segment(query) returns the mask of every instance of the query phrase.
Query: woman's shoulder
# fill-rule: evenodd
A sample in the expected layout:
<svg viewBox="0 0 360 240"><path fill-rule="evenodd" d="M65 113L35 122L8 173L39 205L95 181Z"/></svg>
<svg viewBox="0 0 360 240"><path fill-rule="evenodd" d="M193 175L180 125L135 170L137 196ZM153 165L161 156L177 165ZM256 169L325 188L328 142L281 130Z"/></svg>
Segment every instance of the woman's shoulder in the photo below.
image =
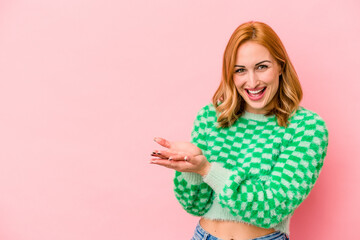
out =
<svg viewBox="0 0 360 240"><path fill-rule="evenodd" d="M306 128L314 128L317 126L322 126L326 128L326 125L324 119L317 113L302 106L299 106L295 113L289 119L290 125L297 126L303 126Z"/></svg>
<svg viewBox="0 0 360 240"><path fill-rule="evenodd" d="M299 120L311 120L311 119L324 121L321 116L317 113L302 106L299 106L297 110L293 116L294 119Z"/></svg>
<svg viewBox="0 0 360 240"><path fill-rule="evenodd" d="M209 103L200 108L199 112L198 110L198 115L201 115L205 117L215 117L216 115L216 110L213 104L214 103Z"/></svg>

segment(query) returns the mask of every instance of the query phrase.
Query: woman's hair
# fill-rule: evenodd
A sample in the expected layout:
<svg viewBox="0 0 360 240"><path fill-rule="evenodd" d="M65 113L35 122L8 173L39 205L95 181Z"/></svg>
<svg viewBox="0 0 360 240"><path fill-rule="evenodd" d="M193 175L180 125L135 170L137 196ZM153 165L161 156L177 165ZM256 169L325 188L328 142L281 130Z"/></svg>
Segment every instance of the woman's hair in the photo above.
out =
<svg viewBox="0 0 360 240"><path fill-rule="evenodd" d="M218 114L218 123L219 127L227 127L232 125L241 115L244 111L245 107L245 101L238 92L233 80L234 69L237 51L240 45L247 41L251 41L259 44L267 48L270 53L281 67L281 74L279 78L279 87L277 92L274 97L274 107L265 114L267 116L275 114L279 125L286 127L288 123L288 118L295 113L302 98L302 89L296 72L280 39L270 26L264 23L252 21L240 25L233 33L225 49L223 60L222 76L220 85L213 96L212 101Z"/></svg>

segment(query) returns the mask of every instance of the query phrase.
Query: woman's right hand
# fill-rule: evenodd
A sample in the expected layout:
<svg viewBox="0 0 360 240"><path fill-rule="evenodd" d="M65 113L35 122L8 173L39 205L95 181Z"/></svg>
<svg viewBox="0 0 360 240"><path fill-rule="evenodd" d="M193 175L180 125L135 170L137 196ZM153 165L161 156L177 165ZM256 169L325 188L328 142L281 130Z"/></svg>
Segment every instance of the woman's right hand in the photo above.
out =
<svg viewBox="0 0 360 240"><path fill-rule="evenodd" d="M151 163L166 167L177 171L184 172L193 172L199 174L203 176L207 174L210 168L210 164L206 157L202 154L202 150L195 145L189 142L171 142L165 139L157 137L153 140L168 150L160 151L156 150L150 155L157 158L151 160Z"/></svg>
<svg viewBox="0 0 360 240"><path fill-rule="evenodd" d="M193 156L202 155L202 150L195 145L189 142L171 142L165 139L159 137L155 137L154 140L157 143L166 148L168 148L167 152L184 152L182 153L193 155ZM157 151L160 152L162 151Z"/></svg>

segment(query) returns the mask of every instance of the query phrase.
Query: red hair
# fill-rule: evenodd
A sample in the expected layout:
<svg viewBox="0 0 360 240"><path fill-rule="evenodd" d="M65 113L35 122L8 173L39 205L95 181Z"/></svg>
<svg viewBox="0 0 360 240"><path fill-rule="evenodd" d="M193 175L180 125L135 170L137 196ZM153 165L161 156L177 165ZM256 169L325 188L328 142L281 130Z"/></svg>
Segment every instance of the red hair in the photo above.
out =
<svg viewBox="0 0 360 240"><path fill-rule="evenodd" d="M281 74L279 80L279 87L277 92L274 97L278 99L275 101L274 108L269 110L265 115L270 115L275 114L279 125L286 127L288 123L288 119L297 109L302 98L302 89L297 74L283 45L280 39L270 26L264 23L252 21L241 24L233 33L226 47L223 58L222 76L220 84L213 97L212 100L218 114L218 123L220 127L227 127L232 125L241 115L244 111L245 105L245 101L238 92L233 80L233 75L237 51L240 45L248 41L252 41L266 47L277 62L281 68Z"/></svg>

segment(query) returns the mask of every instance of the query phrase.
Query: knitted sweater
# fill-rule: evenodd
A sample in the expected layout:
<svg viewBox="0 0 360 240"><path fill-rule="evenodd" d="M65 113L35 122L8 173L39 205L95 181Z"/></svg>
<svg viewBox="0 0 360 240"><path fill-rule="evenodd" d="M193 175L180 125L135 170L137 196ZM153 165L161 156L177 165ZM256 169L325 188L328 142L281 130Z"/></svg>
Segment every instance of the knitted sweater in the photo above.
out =
<svg viewBox="0 0 360 240"><path fill-rule="evenodd" d="M296 208L304 201L310 192L319 176L326 155L328 143L328 132L324 121L317 114L300 106L295 114L289 118L289 124L286 128L278 125L275 115L268 116L246 112L231 126L226 128L218 128L216 111L212 104L208 104L199 111L194 123L191 142L198 146L211 164L208 174L203 177L199 174L175 171L174 186L175 195L181 205L188 213L208 219L227 220L242 222L265 228L273 228L290 235L289 226L291 217Z"/></svg>

